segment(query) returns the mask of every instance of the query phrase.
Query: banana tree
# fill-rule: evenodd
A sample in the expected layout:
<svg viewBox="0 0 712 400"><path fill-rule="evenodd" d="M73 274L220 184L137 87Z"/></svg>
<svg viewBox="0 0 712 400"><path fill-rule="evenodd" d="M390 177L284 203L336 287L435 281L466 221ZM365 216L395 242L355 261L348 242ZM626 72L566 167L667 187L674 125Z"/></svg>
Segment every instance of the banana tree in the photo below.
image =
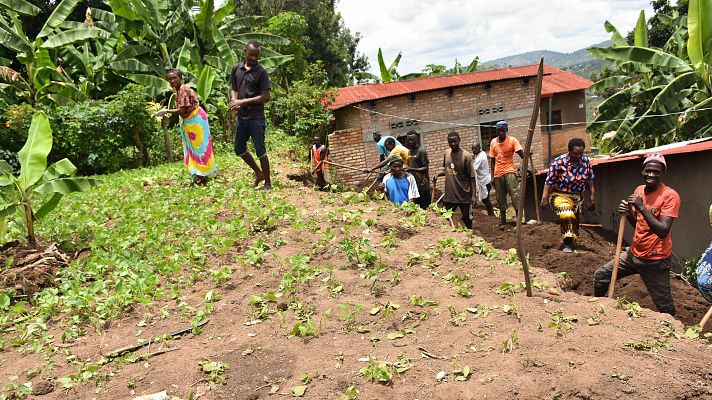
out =
<svg viewBox="0 0 712 400"><path fill-rule="evenodd" d="M453 69L454 74L468 73L475 72L477 69L479 61L479 57L477 55L467 67L463 69L461 64L460 64L456 58L455 63L455 65Z"/></svg>
<svg viewBox="0 0 712 400"><path fill-rule="evenodd" d="M23 64L25 71L13 75L15 79L6 81L4 88L16 91L20 97L26 98L30 103L51 102L62 104L73 101L83 100L85 97L79 87L53 59L54 52L66 46L109 37L109 32L94 26L63 25L80 0L61 0L34 39L29 38L25 33L18 15L36 15L40 9L25 0L2 0L0 4L0 44L16 53L16 59Z"/></svg>
<svg viewBox="0 0 712 400"><path fill-rule="evenodd" d="M56 207L63 196L70 193L83 191L96 186L100 183L96 179L81 177L73 177L77 169L67 158L63 159L47 167L47 159L52 147L52 133L47 116L43 112L38 112L33 116L26 143L17 155L21 166L19 177L13 176L11 165L0 159L0 188L2 192L0 207L0 220L4 220L17 211L22 215L29 244L33 246L37 245L34 227L35 221L43 219L46 215ZM33 200L37 194L49 196L35 212L33 205Z"/></svg>
<svg viewBox="0 0 712 400"><path fill-rule="evenodd" d="M634 33L634 44L630 46L614 26L606 21L605 28L612 36L613 45L606 48L593 48L589 51L595 56L613 62L617 66L619 73L596 82L591 89L598 90L620 87L618 91L600 104L595 118L586 129L598 137L610 131L615 131L610 147L622 150L631 150L712 135L712 113L703 111L712 105L712 0L690 0L687 16L663 17L663 22L675 27L675 32L662 49L648 47L648 33L644 12L641 11Z"/></svg>

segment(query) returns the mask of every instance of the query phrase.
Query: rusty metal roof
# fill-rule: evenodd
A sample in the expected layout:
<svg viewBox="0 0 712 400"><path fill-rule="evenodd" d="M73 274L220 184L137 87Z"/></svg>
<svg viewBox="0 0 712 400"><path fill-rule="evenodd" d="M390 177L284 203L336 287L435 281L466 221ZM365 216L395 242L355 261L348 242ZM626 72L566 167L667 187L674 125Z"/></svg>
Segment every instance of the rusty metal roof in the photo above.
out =
<svg viewBox="0 0 712 400"><path fill-rule="evenodd" d="M365 84L340 88L331 107L333 111L357 103L433 90L505 80L536 77L538 64L525 66L481 71L454 75L418 78L416 79L383 83ZM545 64L545 74L542 89L542 96L547 97L557 93L579 90L588 88L592 82L568 72L549 66Z"/></svg>

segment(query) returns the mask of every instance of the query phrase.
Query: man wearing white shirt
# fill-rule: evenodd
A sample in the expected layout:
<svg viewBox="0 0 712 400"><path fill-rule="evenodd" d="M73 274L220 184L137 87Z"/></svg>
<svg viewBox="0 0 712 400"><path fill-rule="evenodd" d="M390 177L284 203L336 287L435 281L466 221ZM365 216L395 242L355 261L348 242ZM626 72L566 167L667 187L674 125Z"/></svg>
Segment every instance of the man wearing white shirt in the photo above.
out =
<svg viewBox="0 0 712 400"><path fill-rule="evenodd" d="M494 216L493 206L489 198L489 194L491 189L491 176L489 170L487 154L481 150L481 146L479 142L472 145L472 151L474 156L473 164L473 168L476 179L476 189L473 193L473 205L476 205L478 201L482 201L487 210L488 215Z"/></svg>

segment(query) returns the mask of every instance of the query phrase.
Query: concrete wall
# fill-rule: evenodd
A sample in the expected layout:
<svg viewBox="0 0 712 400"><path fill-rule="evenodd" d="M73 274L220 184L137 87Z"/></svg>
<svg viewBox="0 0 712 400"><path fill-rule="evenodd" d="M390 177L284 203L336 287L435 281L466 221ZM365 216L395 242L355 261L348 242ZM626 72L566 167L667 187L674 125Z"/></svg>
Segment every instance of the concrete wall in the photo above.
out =
<svg viewBox="0 0 712 400"><path fill-rule="evenodd" d="M465 87L437 90L356 104L363 110L352 107L346 107L335 112L337 130L328 137L333 160L358 167L372 167L378 163L378 157L370 132L377 130L384 134L396 137L414 128L421 134L422 145L428 152L431 163L431 176L438 172L447 144L447 133L454 130L460 134L463 147L469 150L472 144L480 139L480 128L466 125L492 123L505 119L510 123L510 134L518 139L524 145L527 129L533 108L535 84L520 79L492 82L489 88L484 85L474 85ZM546 156L542 152L541 138L536 135L531 147L537 167L545 167ZM343 181L352 185L367 175L347 173L343 169L335 171ZM356 114L360 121L359 126L362 136L360 145L353 140ZM399 116L415 120L447 122L451 124L405 121ZM347 155L353 157L354 164L345 162ZM382 114L375 114L369 111L375 111ZM353 155L362 152L362 156Z"/></svg>
<svg viewBox="0 0 712 400"><path fill-rule="evenodd" d="M712 169L712 150L692 153L667 155L666 159L669 169L664 182L680 194L682 202L679 218L673 223L673 251L680 260L700 256L712 240L712 228L709 223L708 211L712 200L712 190L709 183L709 173ZM595 181L597 204L597 208L594 212L583 210L582 221L602 224L605 229L617 232L619 216L616 210L621 200L628 197L638 185L643 184L641 172L643 158L603 164L593 167L597 176ZM534 215L531 185L528 186L526 204L527 219ZM555 221L555 215L547 209L542 215L544 220ZM631 226L627 224L625 240L630 243L633 230ZM544 178L541 174L538 178L540 195L543 188Z"/></svg>

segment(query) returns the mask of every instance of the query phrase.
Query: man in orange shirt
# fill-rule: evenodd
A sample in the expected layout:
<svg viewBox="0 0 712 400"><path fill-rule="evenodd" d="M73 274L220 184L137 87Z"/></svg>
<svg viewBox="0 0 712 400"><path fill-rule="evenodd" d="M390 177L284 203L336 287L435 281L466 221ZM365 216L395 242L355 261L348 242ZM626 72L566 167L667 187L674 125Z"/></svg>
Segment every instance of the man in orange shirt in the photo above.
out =
<svg viewBox="0 0 712 400"><path fill-rule="evenodd" d="M491 168L498 206L500 213L501 225L506 225L507 193L511 199L516 213L519 201L516 174L516 168L514 167L513 156L515 153L524 158L523 148L517 139L511 136L507 135L508 125L506 121L498 121L495 126L498 136L491 141L489 153Z"/></svg>
<svg viewBox="0 0 712 400"><path fill-rule="evenodd" d="M657 309L661 312L675 315L675 308L671 293L670 276L672 245L671 230L674 219L678 217L681 201L677 192L663 183L663 177L666 172L666 162L664 157L658 153L653 153L644 160L642 174L645 184L638 186L629 198L621 201L617 211L625 215L629 223L635 227L632 244L620 257L618 276L622 278L634 274L640 274ZM613 260L596 271L594 275L594 295L599 297L606 296L611 279Z"/></svg>

